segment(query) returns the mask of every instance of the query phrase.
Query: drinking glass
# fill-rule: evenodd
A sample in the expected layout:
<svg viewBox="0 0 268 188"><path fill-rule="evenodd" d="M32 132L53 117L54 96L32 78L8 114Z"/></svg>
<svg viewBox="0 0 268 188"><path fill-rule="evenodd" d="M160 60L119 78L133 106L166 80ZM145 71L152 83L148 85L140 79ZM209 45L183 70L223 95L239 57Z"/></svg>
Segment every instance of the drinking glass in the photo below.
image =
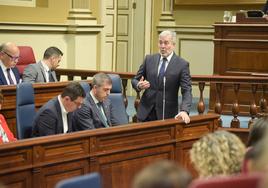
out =
<svg viewBox="0 0 268 188"><path fill-rule="evenodd" d="M224 11L223 22L231 22L232 16L232 12L230 11Z"/></svg>

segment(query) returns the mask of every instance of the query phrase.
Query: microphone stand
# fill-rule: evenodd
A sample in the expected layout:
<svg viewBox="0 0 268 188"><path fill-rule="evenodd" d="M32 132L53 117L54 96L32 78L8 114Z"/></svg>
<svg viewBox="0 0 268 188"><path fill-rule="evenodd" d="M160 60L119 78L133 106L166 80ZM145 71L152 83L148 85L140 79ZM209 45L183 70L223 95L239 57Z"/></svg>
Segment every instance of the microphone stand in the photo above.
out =
<svg viewBox="0 0 268 188"><path fill-rule="evenodd" d="M164 75L163 80L163 113L162 120L166 119L165 118L165 94L166 90L165 92L166 88L165 90L166 77Z"/></svg>

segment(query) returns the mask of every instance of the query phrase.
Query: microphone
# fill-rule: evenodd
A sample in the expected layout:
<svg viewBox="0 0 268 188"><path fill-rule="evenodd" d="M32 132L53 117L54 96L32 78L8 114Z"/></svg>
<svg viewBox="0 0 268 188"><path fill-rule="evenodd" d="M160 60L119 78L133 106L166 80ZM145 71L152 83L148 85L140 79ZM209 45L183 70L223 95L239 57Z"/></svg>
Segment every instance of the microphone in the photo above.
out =
<svg viewBox="0 0 268 188"><path fill-rule="evenodd" d="M164 121L165 117L165 94L166 90L165 92L166 88L165 90L166 77L164 75L163 80L163 114L162 118Z"/></svg>

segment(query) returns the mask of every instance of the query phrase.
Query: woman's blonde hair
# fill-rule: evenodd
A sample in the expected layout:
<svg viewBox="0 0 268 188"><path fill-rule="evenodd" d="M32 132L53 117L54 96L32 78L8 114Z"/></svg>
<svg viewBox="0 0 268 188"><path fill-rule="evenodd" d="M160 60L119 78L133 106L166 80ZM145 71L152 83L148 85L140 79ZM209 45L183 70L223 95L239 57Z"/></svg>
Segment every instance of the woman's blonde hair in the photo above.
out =
<svg viewBox="0 0 268 188"><path fill-rule="evenodd" d="M196 169L201 177L209 177L219 175L227 175L234 174L240 172L242 162L244 157L245 151L245 146L239 138L235 135L229 132L225 131L215 131L217 132L207 134L199 140L193 144L192 148L190 151L190 157L193 164Z"/></svg>

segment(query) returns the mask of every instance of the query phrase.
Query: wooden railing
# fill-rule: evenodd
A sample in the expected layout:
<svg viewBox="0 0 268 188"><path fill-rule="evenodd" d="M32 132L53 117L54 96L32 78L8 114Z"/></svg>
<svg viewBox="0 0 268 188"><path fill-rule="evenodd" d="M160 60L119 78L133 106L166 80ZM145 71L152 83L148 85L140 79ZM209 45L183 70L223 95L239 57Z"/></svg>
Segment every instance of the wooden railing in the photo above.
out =
<svg viewBox="0 0 268 188"><path fill-rule="evenodd" d="M258 116L262 116L266 115L267 111L267 104L266 89L268 82L268 76L256 75L247 77L245 76L221 76L213 75L209 76L203 75L192 75L192 81L193 85L198 85L200 93L199 100L197 107L198 114L203 114L205 111L205 105L203 96L203 92L206 86L210 86L211 88L216 90L216 96L210 96L209 112L214 112L218 114L226 114L234 116L231 122L231 127L240 127L239 115L250 116L250 120L248 124L250 126L254 118ZM79 77L82 79L86 79L89 77L91 77L100 71L84 70L57 69L57 75L59 79L63 76L67 76L69 80L73 80L74 77ZM134 77L135 73L125 73L119 72L101 71L110 74L119 74L122 79L123 95L124 93L125 98L126 106L127 104L126 91L128 80ZM240 106L239 101L239 95L243 93L244 86L251 86L251 95L247 97L249 101L243 101L243 105ZM233 91L232 95L228 96L228 101L221 101L221 96L227 93L223 93L223 92L223 87L226 87ZM137 93L135 103L135 107L137 108L139 101L140 97L140 93ZM134 116L133 121L137 120ZM219 119L220 124L223 122Z"/></svg>
<svg viewBox="0 0 268 188"><path fill-rule="evenodd" d="M72 177L92 172L100 172L102 179L103 187L108 188L124 188L131 187L131 183L136 173L151 162L161 159L167 159L176 161L180 163L191 172L196 175L190 162L188 151L191 149L193 143L205 134L215 131L218 126L218 115L212 114L200 115L191 117L191 123L186 126L184 122L172 119L143 123L130 124L114 127L83 131L73 133L56 135L29 139L0 145L0 182L10 187L30 188L28 187L39 188L44 187L53 188L58 181Z"/></svg>

